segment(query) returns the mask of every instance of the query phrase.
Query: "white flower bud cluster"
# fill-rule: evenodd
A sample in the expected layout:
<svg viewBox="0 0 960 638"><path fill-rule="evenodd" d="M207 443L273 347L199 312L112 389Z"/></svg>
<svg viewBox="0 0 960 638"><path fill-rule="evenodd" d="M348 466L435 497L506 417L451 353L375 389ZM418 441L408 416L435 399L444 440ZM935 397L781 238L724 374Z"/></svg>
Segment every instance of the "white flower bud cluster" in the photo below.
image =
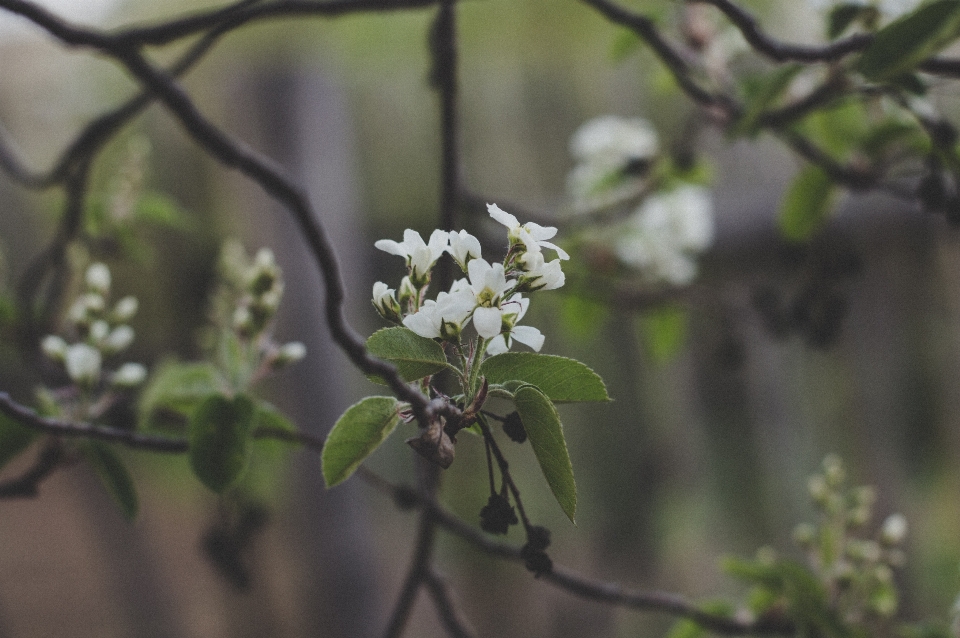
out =
<svg viewBox="0 0 960 638"><path fill-rule="evenodd" d="M291 342L280 345L275 344L269 329L279 307L284 291L282 272L272 251L267 248L260 248L251 261L241 244L229 240L224 246L221 261L222 267L226 270L223 274L230 284L229 321L233 334L250 347L254 347L256 356L249 358L255 369L250 376L251 380L261 377L268 371L284 368L306 357L306 346L300 342Z"/></svg>
<svg viewBox="0 0 960 638"><path fill-rule="evenodd" d="M405 230L403 241L381 240L374 243L378 249L405 258L408 274L402 280L397 292L381 281L373 285L373 305L384 319L405 326L420 336L459 343L462 332L471 321L478 335L486 341L486 352L493 354L507 352L515 340L539 351L544 341L543 335L534 327L517 325L527 311L529 300L523 293L560 288L566 280L560 262L570 258L567 253L549 241L558 230L533 223L520 224L516 217L502 210L495 204L487 204L490 217L508 228L508 252L503 262L492 264L483 259L479 240L465 231L434 231L426 243L417 231ZM435 299L426 299L432 269L443 253L448 253L467 276L454 282L449 291L440 291ZM554 251L558 257L547 262L543 249Z"/></svg>
<svg viewBox="0 0 960 638"><path fill-rule="evenodd" d="M905 562L901 547L907 535L907 520L902 514L893 514L885 518L874 538L862 538L855 533L871 522L876 496L875 491L869 487L848 488L845 468L839 457L830 454L824 460L822 473L812 476L808 483L809 492L822 518L818 525L803 523L794 530L794 540L809 553L811 564L829 590L845 592L839 611L849 622L860 622L870 617L889 617L896 611L897 595L892 570Z"/></svg>
<svg viewBox="0 0 960 638"><path fill-rule="evenodd" d="M77 340L70 345L62 336L48 335L41 340L41 349L46 356L62 364L68 376L75 384L88 389L95 387L105 377L111 385L125 387L137 386L145 380L147 372L145 367L138 363L126 363L113 372L103 370L104 359L128 348L134 340L134 330L126 323L135 316L138 309L138 301L132 296L125 296L111 306L109 300L112 281L109 269L105 264L97 262L89 266L84 273L84 288L67 310L68 330L77 336Z"/></svg>

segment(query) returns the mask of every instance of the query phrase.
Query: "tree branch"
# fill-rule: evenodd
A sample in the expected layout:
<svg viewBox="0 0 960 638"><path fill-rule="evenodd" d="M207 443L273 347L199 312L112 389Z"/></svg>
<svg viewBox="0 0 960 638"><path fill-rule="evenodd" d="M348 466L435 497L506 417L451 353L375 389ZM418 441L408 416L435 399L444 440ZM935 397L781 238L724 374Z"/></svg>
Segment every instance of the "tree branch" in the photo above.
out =
<svg viewBox="0 0 960 638"><path fill-rule="evenodd" d="M469 624L462 616L453 599L453 594L448 584L439 573L434 570L429 570L425 576L425 583L427 590L431 595L437 608L437 613L448 634L454 638L472 638L476 633L469 628Z"/></svg>
<svg viewBox="0 0 960 638"><path fill-rule="evenodd" d="M6 392L0 392L0 412L12 419L25 426L45 433L68 437L81 437L117 443L133 448L166 453L183 453L187 451L188 445L186 440L144 434L137 431L98 426L87 423L72 422L41 416L34 411L12 400Z"/></svg>
<svg viewBox="0 0 960 638"><path fill-rule="evenodd" d="M61 464L63 460L63 450L61 445L55 441L47 443L42 449L33 465L20 476L14 479L0 483L0 499L25 498L33 498L38 495L39 484L56 470Z"/></svg>
<svg viewBox="0 0 960 638"><path fill-rule="evenodd" d="M867 47L874 37L870 34L857 34L822 46L806 45L798 45L781 42L766 34L752 15L729 0L688 0L692 2L712 5L722 12L740 31L749 44L758 52L778 62L794 61L803 62L830 62L840 59L849 54L861 51Z"/></svg>

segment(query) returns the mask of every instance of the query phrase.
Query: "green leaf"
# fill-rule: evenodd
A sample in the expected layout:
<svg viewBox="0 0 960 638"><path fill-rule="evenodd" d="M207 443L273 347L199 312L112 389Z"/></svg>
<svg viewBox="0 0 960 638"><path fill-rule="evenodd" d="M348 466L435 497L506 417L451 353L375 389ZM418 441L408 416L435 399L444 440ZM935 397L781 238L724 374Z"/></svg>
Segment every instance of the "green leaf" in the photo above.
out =
<svg viewBox="0 0 960 638"><path fill-rule="evenodd" d="M258 401L256 406L254 418L254 429L259 428L269 428L269 429L294 432L298 431L296 425L277 408L267 401ZM282 442L288 442L284 439L273 439Z"/></svg>
<svg viewBox="0 0 960 638"><path fill-rule="evenodd" d="M201 482L215 492L222 492L239 480L248 464L250 455L250 437L255 411L253 402L247 396L239 395L232 399L218 393L207 397L198 407L191 418L188 433L190 466Z"/></svg>
<svg viewBox="0 0 960 638"><path fill-rule="evenodd" d="M164 227L180 230L187 230L191 229L190 218L186 216L182 208L172 199L166 195L158 192L144 192L136 202L135 214L139 220L152 222Z"/></svg>
<svg viewBox="0 0 960 638"><path fill-rule="evenodd" d="M573 359L552 355L545 355L528 352L500 354L487 359L481 364L480 375L485 376L489 384L505 384L510 381L520 381L537 387L553 402L581 402L608 401L609 397L602 379L594 371L584 364Z"/></svg>
<svg viewBox="0 0 960 638"><path fill-rule="evenodd" d="M27 448L37 437L37 432L22 425L5 414L0 413L0 469L4 466Z"/></svg>
<svg viewBox="0 0 960 638"><path fill-rule="evenodd" d="M366 398L347 409L334 425L327 437L321 456L322 469L327 487L332 487L347 479L367 456L371 454L393 431L400 421L397 411L398 403L394 397L375 396Z"/></svg>
<svg viewBox="0 0 960 638"><path fill-rule="evenodd" d="M145 423L160 420L157 413L167 411L186 417L192 414L200 403L208 396L219 392L224 388L225 383L216 367L209 363L178 363L170 361L160 365L151 376L150 381L141 394L139 404L140 420Z"/></svg>
<svg viewBox="0 0 960 638"><path fill-rule="evenodd" d="M375 356L393 363L397 368L400 375L405 381L413 381L436 373L446 368L448 364L442 347L435 341L420 336L405 327L393 327L379 330L368 339L366 345L369 352ZM382 379L371 377L374 382L383 383Z"/></svg>
<svg viewBox="0 0 960 638"><path fill-rule="evenodd" d="M631 55L641 49L642 41L633 30L626 29L619 29L611 42L610 53L611 60L615 63L619 63L624 61Z"/></svg>
<svg viewBox="0 0 960 638"><path fill-rule="evenodd" d="M748 83L745 109L741 117L729 131L729 135L733 137L744 135L752 136L759 132L758 121L765 110L780 97L796 76L804 67L800 64L790 64L779 68L768 75L758 78L754 78L752 82Z"/></svg>
<svg viewBox="0 0 960 638"><path fill-rule="evenodd" d="M105 444L95 441L90 441L85 447L85 454L88 461L94 469L109 494L119 507L122 514L129 521L133 521L136 517L139 507L139 502L134 483L124 462L114 450Z"/></svg>
<svg viewBox="0 0 960 638"><path fill-rule="evenodd" d="M539 389L530 385L525 385L517 390L514 397L515 406L523 424L534 452L545 478L560 506L571 522L575 522L576 502L576 488L572 467L564 437L561 423L554 404Z"/></svg>
<svg viewBox="0 0 960 638"><path fill-rule="evenodd" d="M960 0L939 0L921 5L917 10L898 19L878 31L854 67L869 80L882 81L910 70L949 44L960 35Z"/></svg>
<svg viewBox="0 0 960 638"><path fill-rule="evenodd" d="M687 312L682 307L674 306L667 306L656 309L640 318L640 324L645 345L651 357L656 363L661 364L668 362L682 349L686 337L687 321Z"/></svg>
<svg viewBox="0 0 960 638"><path fill-rule="evenodd" d="M838 37L850 26L855 22L859 22L868 28L872 28L880 15L876 7L859 3L846 3L838 5L831 10L828 17L827 37L832 40Z"/></svg>
<svg viewBox="0 0 960 638"><path fill-rule="evenodd" d="M828 174L817 166L809 165L798 173L781 203L778 222L781 235L791 241L800 242L808 240L822 225L829 214L836 188Z"/></svg>

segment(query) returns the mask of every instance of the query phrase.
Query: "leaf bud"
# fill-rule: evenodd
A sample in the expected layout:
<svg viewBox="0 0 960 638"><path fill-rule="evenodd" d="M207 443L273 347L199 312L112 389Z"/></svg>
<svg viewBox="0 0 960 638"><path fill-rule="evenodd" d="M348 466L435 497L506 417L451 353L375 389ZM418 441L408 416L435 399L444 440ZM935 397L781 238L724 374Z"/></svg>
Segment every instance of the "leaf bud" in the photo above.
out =
<svg viewBox="0 0 960 638"><path fill-rule="evenodd" d="M480 525L481 529L489 533L496 534L507 534L509 526L519 522L514 509L510 504L506 496L498 494L491 494L488 500L488 504L481 509L480 514Z"/></svg>

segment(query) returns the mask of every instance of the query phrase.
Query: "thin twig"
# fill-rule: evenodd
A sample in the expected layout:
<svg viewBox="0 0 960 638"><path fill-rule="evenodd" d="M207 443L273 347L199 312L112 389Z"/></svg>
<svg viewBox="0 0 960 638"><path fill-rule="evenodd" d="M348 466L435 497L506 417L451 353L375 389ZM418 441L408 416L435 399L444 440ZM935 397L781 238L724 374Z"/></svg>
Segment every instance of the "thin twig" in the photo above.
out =
<svg viewBox="0 0 960 638"><path fill-rule="evenodd" d="M709 631L723 635L787 636L795 634L795 627L789 619L781 616L766 616L750 621L708 612L681 596L667 592L645 591L628 588L617 583L589 578L555 563L551 572L540 574L538 578L581 598L641 611L660 612L674 617L692 620ZM427 511L436 524L466 541L485 554L515 562L525 562L520 548L494 540L446 510L434 501L407 487L395 486L373 473L367 471L359 475L371 485L406 503Z"/></svg>
<svg viewBox="0 0 960 638"><path fill-rule="evenodd" d="M117 443L133 448L166 453L183 453L188 450L187 440L145 434L132 430L119 429L79 422L73 422L41 416L34 411L12 400L6 392L0 392L0 412L23 425L42 432L68 437L81 437Z"/></svg>
<svg viewBox="0 0 960 638"><path fill-rule="evenodd" d="M58 441L49 441L41 450L34 464L18 477L4 482L0 482L0 499L27 498L37 497L40 483L54 472L61 464L63 460L63 450Z"/></svg>
<svg viewBox="0 0 960 638"><path fill-rule="evenodd" d="M435 570L429 570L426 574L424 583L436 606L439 617L448 634L454 638L472 638L476 633L469 628L469 623L463 617L454 601L452 591L443 577Z"/></svg>
<svg viewBox="0 0 960 638"><path fill-rule="evenodd" d="M781 42L766 34L752 15L728 0L692 0L696 2L712 5L721 11L740 31L749 44L757 51L778 62L794 61L805 62L831 62L850 54L865 49L873 39L872 34L858 34L822 46L808 45L798 45Z"/></svg>

